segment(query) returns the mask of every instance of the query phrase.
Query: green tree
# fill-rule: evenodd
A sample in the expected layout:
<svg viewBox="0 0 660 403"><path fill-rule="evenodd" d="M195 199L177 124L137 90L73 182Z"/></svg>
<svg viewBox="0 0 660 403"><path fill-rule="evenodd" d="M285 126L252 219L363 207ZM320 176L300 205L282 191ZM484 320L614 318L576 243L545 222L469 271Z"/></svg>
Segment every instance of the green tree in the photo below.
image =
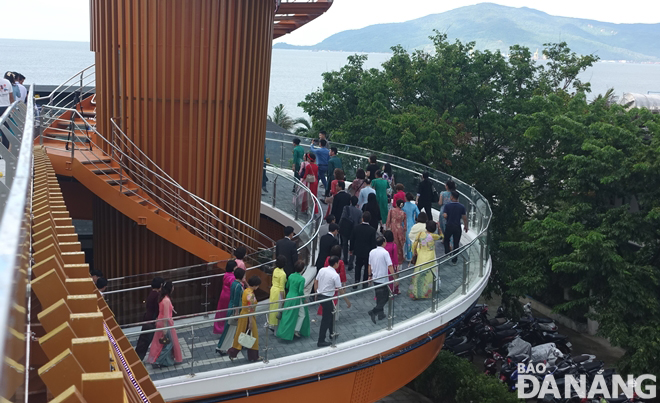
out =
<svg viewBox="0 0 660 403"><path fill-rule="evenodd" d="M274 110L272 115L268 115L268 119L282 128L288 131L294 127L294 121L286 111L284 104L280 104L276 106L275 105Z"/></svg>
<svg viewBox="0 0 660 403"><path fill-rule="evenodd" d="M298 117L300 118L295 119L294 124L296 126L294 132L295 135L305 137L315 137L318 133L317 127L313 123L311 119L309 120L303 117Z"/></svg>
<svg viewBox="0 0 660 403"><path fill-rule="evenodd" d="M516 307L518 297L529 293L545 298L560 310L574 316L587 316L599 321L601 334L628 351L619 366L624 372L660 374L660 307L658 291L660 250L660 117L645 110L625 110L610 102L611 92L586 102L590 86L577 76L596 61L598 57L576 55L565 43L547 44L544 53L549 60L544 67L533 62L529 48L512 46L507 59L498 52L478 51L473 43L450 42L438 32L432 37L435 52L407 52L401 47L393 47L393 56L378 69L364 69L365 55L352 56L341 70L323 74L323 86L299 104L316 124L332 132L335 140L394 154L444 171L474 185L491 203L494 217L491 224L493 269L488 291L502 294L504 303Z"/></svg>

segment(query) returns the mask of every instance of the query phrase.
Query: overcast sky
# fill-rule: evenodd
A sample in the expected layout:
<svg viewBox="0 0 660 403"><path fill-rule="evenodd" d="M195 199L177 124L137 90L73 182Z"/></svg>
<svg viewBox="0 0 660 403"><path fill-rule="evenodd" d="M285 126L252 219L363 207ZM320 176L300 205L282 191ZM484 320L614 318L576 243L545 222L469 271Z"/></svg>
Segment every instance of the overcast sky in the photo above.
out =
<svg viewBox="0 0 660 403"><path fill-rule="evenodd" d="M278 40L300 45L309 45L317 43L334 33L349 29L358 29L372 24L405 21L435 13L439 13L463 6L481 3L477 1L461 0L448 1L436 0L335 0L333 5L327 13L308 25ZM89 41L89 0L20 0L20 6L24 13L12 14L0 24L0 38ZM548 0L542 1L508 0L499 0L498 4L516 7L531 7L553 15L582 18L618 23L660 23L660 3L656 0L597 1L593 0Z"/></svg>

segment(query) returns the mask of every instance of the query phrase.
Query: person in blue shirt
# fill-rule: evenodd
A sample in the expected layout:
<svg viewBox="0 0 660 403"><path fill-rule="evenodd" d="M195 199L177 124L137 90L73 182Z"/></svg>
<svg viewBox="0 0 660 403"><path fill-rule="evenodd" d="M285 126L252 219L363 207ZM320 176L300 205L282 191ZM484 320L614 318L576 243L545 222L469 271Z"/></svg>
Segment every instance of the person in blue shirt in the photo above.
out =
<svg viewBox="0 0 660 403"><path fill-rule="evenodd" d="M329 151L327 148L327 142L324 138L319 141L320 147L316 147L313 143L310 147L310 151L316 155L318 170L319 179L322 183L325 189L328 189L327 176L329 157L330 159Z"/></svg>

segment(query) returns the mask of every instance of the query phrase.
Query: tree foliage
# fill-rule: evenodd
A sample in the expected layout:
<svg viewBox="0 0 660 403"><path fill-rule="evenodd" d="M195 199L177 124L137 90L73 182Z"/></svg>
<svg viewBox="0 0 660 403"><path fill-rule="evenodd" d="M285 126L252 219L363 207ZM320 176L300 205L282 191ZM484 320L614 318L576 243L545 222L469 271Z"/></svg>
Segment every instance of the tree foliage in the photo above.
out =
<svg viewBox="0 0 660 403"><path fill-rule="evenodd" d="M497 403L517 403L521 402L514 393L510 393L505 385L496 378L477 372L470 362L451 353L443 350L425 371L412 381L410 385L415 390L437 403L469 403L474 402Z"/></svg>
<svg viewBox="0 0 660 403"><path fill-rule="evenodd" d="M499 292L507 303L527 294L547 297L559 310L599 320L601 334L628 351L620 365L621 370L637 373L660 373L660 307L658 289L660 258L660 118L646 110L626 110L610 103L611 92L587 102L590 85L578 79L578 74L596 61L598 57L575 55L565 43L545 45L546 64L537 64L526 47L512 46L507 57L495 52L475 50L474 43L449 42L443 34L433 35L434 52L407 52L401 47L393 47L393 56L378 69L364 69L365 55L353 55L339 71L323 73L323 87L307 96L300 104L316 125L331 132L334 140L398 155L446 172L474 185L490 202L493 209L491 254L494 262L489 292Z"/></svg>
<svg viewBox="0 0 660 403"><path fill-rule="evenodd" d="M296 122L291 117L285 109L285 106L282 104L280 104L276 106L275 105L274 110L272 115L268 115L268 119L282 128L286 130L291 130L294 126Z"/></svg>

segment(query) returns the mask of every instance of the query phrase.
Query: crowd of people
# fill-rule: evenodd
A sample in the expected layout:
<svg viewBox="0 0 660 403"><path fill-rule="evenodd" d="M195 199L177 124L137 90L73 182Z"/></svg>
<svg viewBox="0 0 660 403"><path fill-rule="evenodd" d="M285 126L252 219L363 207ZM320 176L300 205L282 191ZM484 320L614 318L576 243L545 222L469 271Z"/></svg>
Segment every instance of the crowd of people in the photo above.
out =
<svg viewBox="0 0 660 403"><path fill-rule="evenodd" d="M268 301L267 328L278 338L289 341L311 336L311 319L306 304L314 299L319 303L317 314L321 316L317 347L329 346L334 333L333 315L336 304L343 300L349 309L352 305L349 298L341 297L348 283L347 272L354 272L352 289L373 287L376 305L366 313L374 323L385 318L384 308L391 296L405 292L413 300L430 298L438 274L433 267L436 256L436 241L443 240L445 254L452 254L459 246L462 231L468 232L466 209L460 202L455 183L451 180L446 181L444 191L436 193L428 172L423 173L416 194L407 192L404 185L396 182L390 164L379 164L376 156L371 156L366 167L357 170L355 180L348 182L337 147L329 147L325 132L306 154L298 139L293 139L293 174L326 204L325 213L315 208L315 214L324 213L324 222L319 231L318 254L314 263L316 274L310 291L303 273L307 263L299 259L293 226L284 227L283 237L275 245L275 261ZM219 336L215 352L234 360L244 348L248 361L260 361L257 320L255 316L240 317L257 311L257 301L255 291L262 285L260 276L247 276L244 258L247 250L241 247L234 252L234 259L227 262L212 332ZM141 359L149 352L147 362L155 366L168 366L181 361L181 352L175 329L141 334L136 349ZM154 321L144 326L144 330L171 326L174 311L170 298L173 288L172 283L156 277L149 296L144 321ZM406 262L415 266L409 289L399 290L398 272ZM431 207L434 202L441 206L437 221L433 218ZM306 212L308 199L302 198L298 206ZM454 254L451 262L456 263L458 257ZM319 181L324 189L319 193Z"/></svg>

